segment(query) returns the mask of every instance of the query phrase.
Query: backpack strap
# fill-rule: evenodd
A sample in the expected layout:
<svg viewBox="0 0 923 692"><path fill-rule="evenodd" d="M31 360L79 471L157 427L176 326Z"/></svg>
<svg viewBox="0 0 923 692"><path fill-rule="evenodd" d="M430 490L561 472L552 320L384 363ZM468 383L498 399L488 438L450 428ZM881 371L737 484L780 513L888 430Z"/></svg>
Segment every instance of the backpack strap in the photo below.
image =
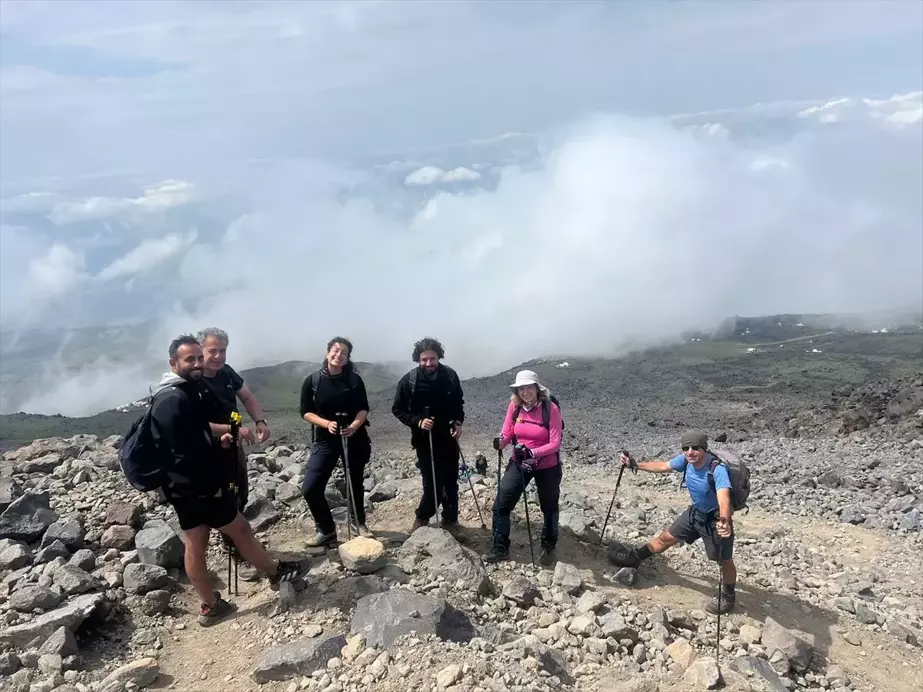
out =
<svg viewBox="0 0 923 692"><path fill-rule="evenodd" d="M409 376L410 400L412 401L415 391L419 366L411 370Z"/></svg>

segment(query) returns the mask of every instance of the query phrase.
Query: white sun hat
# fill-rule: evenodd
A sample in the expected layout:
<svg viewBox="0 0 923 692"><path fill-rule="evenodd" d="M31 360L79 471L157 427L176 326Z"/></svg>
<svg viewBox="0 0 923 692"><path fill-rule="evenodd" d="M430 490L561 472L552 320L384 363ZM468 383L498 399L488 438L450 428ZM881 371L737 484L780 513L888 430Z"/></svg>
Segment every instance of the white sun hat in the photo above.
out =
<svg viewBox="0 0 923 692"><path fill-rule="evenodd" d="M529 385L537 385L541 391L547 393L548 389L540 383L538 376L534 371L528 370L522 370L517 373L515 381L510 385L510 389L515 392L519 387Z"/></svg>

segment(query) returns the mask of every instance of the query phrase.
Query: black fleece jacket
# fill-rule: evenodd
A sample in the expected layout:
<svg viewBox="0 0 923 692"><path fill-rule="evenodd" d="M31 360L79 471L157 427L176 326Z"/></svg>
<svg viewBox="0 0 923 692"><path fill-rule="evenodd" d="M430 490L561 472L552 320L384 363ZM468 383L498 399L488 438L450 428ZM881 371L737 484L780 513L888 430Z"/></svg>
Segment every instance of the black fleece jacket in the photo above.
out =
<svg viewBox="0 0 923 692"><path fill-rule="evenodd" d="M417 426L424 417L425 407L430 406L430 416L434 418L433 438L449 438L452 420L462 425L465 418L463 388L456 372L448 366L440 363L434 376L431 380L420 367L415 368L416 374L416 383L413 396L411 394L410 377L414 370L405 374L398 383L392 407L392 414L405 425L411 428L411 439L414 446L427 435Z"/></svg>
<svg viewBox="0 0 923 692"><path fill-rule="evenodd" d="M331 421L336 420L338 412L346 414L346 424L351 424L360 411L369 411L370 407L364 382L358 372L343 372L333 377L325 368L320 371L320 376L316 393L312 384L312 376L306 377L302 384L300 400L300 411L302 419L309 412ZM339 440L338 436L331 435L327 429L315 427L315 435L317 440ZM356 434L367 434L368 421L367 419Z"/></svg>
<svg viewBox="0 0 923 692"><path fill-rule="evenodd" d="M209 424L208 394L201 382L185 380L177 376L165 376L161 384L161 391L156 392L151 411L151 433L154 441L166 455L164 491L168 497L198 497L213 496L225 483L225 470L217 439L212 435Z"/></svg>

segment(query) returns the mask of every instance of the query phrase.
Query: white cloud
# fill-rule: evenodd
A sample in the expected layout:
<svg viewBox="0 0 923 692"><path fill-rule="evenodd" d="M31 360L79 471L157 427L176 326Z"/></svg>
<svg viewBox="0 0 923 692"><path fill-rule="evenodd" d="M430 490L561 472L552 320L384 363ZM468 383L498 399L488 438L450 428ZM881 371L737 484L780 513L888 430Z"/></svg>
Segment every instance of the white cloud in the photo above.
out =
<svg viewBox="0 0 923 692"><path fill-rule="evenodd" d="M920 295L921 129L920 89L923 5L901 1L851 2L849 12L830 2L554 4L444 3L91 3L5 3L0 14L5 61L0 68L0 163L3 199L2 314L41 323L109 319L117 306L160 323L150 356L161 364L166 342L178 332L216 323L233 331L232 362L239 367L266 358L304 358L332 332L353 335L362 359L405 357L412 340L428 332L445 339L451 361L466 373L487 372L548 351L609 351L624 339L653 339L736 312L873 307ZM34 382L42 403L67 412L127 401L146 391L145 375L100 364L106 377L79 380L93 392L60 391L53 371ZM536 321L534 295L519 289L525 263L543 280L541 318ZM315 294L334 295L341 308L303 316L299 301ZM697 283L689 258L700 256L723 271ZM8 63L11 43L24 49L22 64Z"/></svg>
<svg viewBox="0 0 923 692"><path fill-rule="evenodd" d="M187 204L193 199L194 185L186 181L166 180L145 190L142 195L136 198L91 197L78 201L69 200L55 203L49 215L50 220L56 224L63 225L84 221L114 218L134 219Z"/></svg>
<svg viewBox="0 0 923 692"><path fill-rule="evenodd" d="M900 94L896 94L887 99L841 98L804 109L797 114L803 118L812 118L823 124L830 124L867 119L881 121L889 125L897 127L911 126L923 122L923 90Z"/></svg>
<svg viewBox="0 0 923 692"><path fill-rule="evenodd" d="M481 178L481 174L475 171L465 167L458 167L451 170L447 171L435 166L425 166L409 174L405 179L405 185L411 186L428 185L439 183L464 182L468 182L477 180Z"/></svg>
<svg viewBox="0 0 923 692"><path fill-rule="evenodd" d="M43 257L32 260L29 265L29 275L32 282L31 288L42 296L49 298L55 298L73 289L87 276L84 270L85 266L83 257L62 244L54 242Z"/></svg>
<svg viewBox="0 0 923 692"><path fill-rule="evenodd" d="M155 239L147 239L121 257L115 260L98 273L97 278L101 280L111 280L117 278L135 276L152 270L158 265L175 256L190 246L197 239L194 232L185 237L174 234Z"/></svg>

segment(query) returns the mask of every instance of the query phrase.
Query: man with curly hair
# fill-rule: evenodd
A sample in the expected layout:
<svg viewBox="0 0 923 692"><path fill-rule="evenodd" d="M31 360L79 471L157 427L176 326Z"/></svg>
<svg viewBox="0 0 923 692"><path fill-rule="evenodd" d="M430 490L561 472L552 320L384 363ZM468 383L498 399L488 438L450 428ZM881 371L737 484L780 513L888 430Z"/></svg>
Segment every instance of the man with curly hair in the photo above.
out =
<svg viewBox="0 0 923 692"><path fill-rule="evenodd" d="M392 414L411 430L411 446L415 449L422 482L422 495L411 532L424 525L437 513L438 505L442 505L442 527L456 535L460 528L458 524L458 475L459 449L458 444L465 416L463 391L457 372L440 361L444 358L444 346L436 339L427 337L415 343L411 359L419 365L404 375L398 383L392 407Z"/></svg>

